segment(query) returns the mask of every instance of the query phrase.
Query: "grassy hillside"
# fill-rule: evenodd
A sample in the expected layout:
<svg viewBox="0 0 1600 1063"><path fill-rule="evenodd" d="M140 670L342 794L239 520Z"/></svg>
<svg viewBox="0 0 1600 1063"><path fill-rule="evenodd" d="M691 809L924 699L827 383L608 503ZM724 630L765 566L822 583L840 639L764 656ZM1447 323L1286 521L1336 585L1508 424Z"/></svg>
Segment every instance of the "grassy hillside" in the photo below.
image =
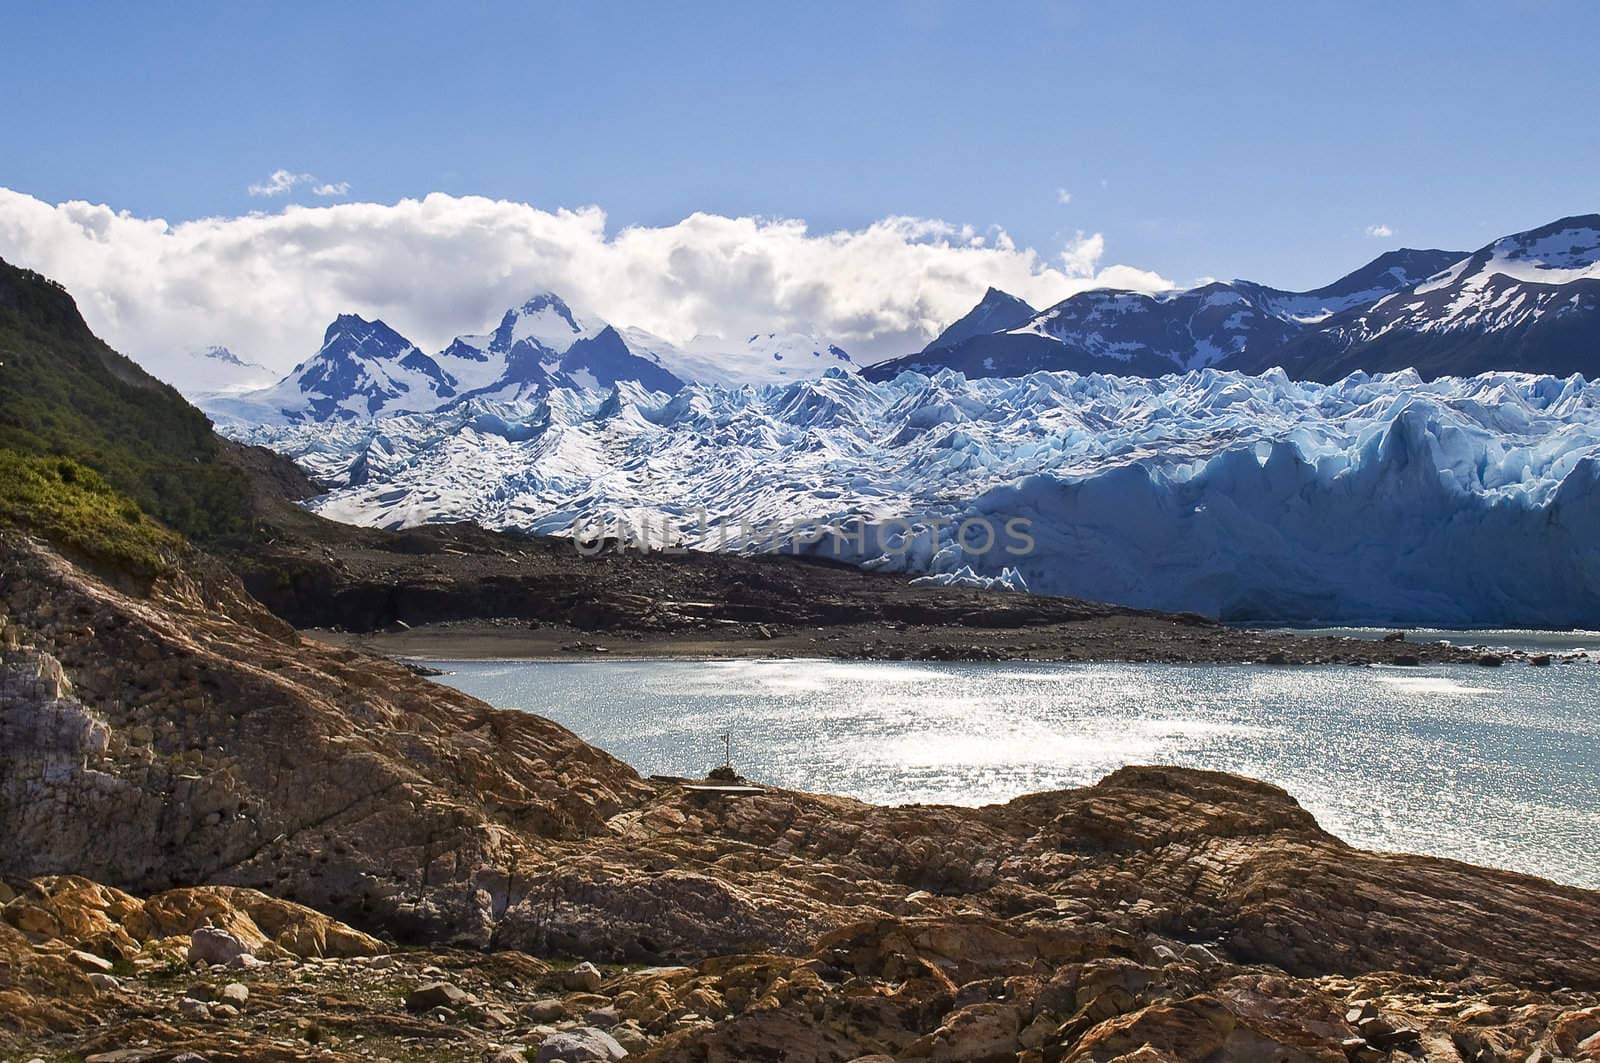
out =
<svg viewBox="0 0 1600 1063"><path fill-rule="evenodd" d="M167 559L182 545L180 537L146 515L132 499L111 487L96 472L67 458L23 455L0 447L0 525L21 526L98 565L144 578L154 577L167 567Z"/></svg>
<svg viewBox="0 0 1600 1063"><path fill-rule="evenodd" d="M215 436L206 417L178 394L92 335L66 290L42 275L0 262L0 458L0 519L96 537L106 546L112 533L132 533L125 546L137 554L150 544L139 521L131 519L140 510L199 542L214 542L249 532L249 494L243 474L223 457L224 443ZM133 510L113 497L116 492L133 501ZM68 459L66 463L28 460L37 458ZM77 469L92 470L94 475L83 477Z"/></svg>

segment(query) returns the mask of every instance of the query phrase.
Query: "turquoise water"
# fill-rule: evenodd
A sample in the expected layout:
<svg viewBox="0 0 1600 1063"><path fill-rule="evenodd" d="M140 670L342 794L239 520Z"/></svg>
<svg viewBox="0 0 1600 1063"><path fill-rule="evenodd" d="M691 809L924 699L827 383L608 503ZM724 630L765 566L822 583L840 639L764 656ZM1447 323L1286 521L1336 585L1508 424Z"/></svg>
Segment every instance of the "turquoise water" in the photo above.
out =
<svg viewBox="0 0 1600 1063"><path fill-rule="evenodd" d="M1072 664L969 664L809 661L586 661L553 663L428 662L451 672L440 680L502 707L525 709L552 718L646 773L699 774L723 760L723 733L732 733L735 767L757 781L885 803L934 802L977 805L1040 790L1089 784L1123 764L1167 763L1243 773L1286 787L1332 832L1362 847L1426 853L1533 873L1589 888L1600 888L1600 672L1596 665L1397 668Z"/></svg>

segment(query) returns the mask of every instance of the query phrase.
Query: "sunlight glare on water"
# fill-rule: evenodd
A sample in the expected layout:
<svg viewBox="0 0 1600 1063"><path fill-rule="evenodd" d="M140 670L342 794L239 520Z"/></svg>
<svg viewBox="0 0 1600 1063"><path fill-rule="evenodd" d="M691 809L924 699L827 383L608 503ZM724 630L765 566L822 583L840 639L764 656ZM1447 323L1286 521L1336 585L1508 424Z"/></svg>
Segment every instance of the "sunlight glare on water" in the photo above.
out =
<svg viewBox="0 0 1600 1063"><path fill-rule="evenodd" d="M1363 847L1428 853L1529 872L1600 889L1600 674L1593 666L1380 668L1077 664L951 664L803 661L631 661L536 663L430 662L451 672L441 680L502 707L524 709L556 720L647 774L699 775L722 759L722 733L732 732L736 768L758 782L885 803L984 804L1039 790L1091 784L1122 765L1164 763L1236 772L1283 785L1332 832Z"/></svg>

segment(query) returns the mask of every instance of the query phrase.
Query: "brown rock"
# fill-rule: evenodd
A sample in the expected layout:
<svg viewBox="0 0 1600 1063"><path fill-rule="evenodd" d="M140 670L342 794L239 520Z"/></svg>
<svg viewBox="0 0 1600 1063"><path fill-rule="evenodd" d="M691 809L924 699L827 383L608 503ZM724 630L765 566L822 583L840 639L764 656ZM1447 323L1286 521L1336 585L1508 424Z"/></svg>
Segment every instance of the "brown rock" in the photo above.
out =
<svg viewBox="0 0 1600 1063"><path fill-rule="evenodd" d="M1563 1013L1555 1022L1552 1032L1552 1041L1557 1051L1562 1055L1574 1056L1582 1043L1600 1032L1600 1006Z"/></svg>
<svg viewBox="0 0 1600 1063"><path fill-rule="evenodd" d="M977 1063L988 1060L1013 1059L1019 1048L1018 1038L1021 1021L1017 1007L1000 1004L974 1004L953 1013L933 1035L928 1056L931 1063Z"/></svg>
<svg viewBox="0 0 1600 1063"><path fill-rule="evenodd" d="M406 1010L414 1012L425 1012L437 1007L459 1008L470 1002L470 996L458 987L445 982L435 982L426 984L410 992L405 999Z"/></svg>

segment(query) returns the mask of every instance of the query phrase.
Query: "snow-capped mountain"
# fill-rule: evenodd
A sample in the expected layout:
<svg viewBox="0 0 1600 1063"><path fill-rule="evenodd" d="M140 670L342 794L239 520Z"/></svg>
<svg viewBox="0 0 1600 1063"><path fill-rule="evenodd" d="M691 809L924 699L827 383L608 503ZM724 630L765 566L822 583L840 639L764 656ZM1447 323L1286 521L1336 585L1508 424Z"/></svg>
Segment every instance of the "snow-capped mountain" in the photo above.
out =
<svg viewBox="0 0 1600 1063"><path fill-rule="evenodd" d="M233 434L292 455L321 481L346 485L312 503L326 517L386 528L458 520L549 533L644 535L706 549L795 548L879 568L963 579L964 569L1036 591L1251 620L1600 627L1600 382L1503 373L1425 383L1414 373L1351 377L1334 384L1294 383L1278 370L1258 377L1209 369L1155 379L1041 373L1011 380L904 374L878 384L836 369L815 380L732 390L691 384L671 397L626 383L607 394L556 389L533 403L462 402L436 414L237 430ZM964 521L976 521L963 549L952 538Z"/></svg>
<svg viewBox="0 0 1600 1063"><path fill-rule="evenodd" d="M380 320L369 321L355 314L342 314L327 327L320 350L271 387L238 395L203 398L200 408L221 420L262 422L369 418L381 413L430 411L457 394L457 381L414 344Z"/></svg>
<svg viewBox="0 0 1600 1063"><path fill-rule="evenodd" d="M1474 254L1437 250L1394 250L1323 288L1298 293L1241 280L1153 294L1105 289L1085 291L1038 312L1022 300L991 287L976 306L920 352L859 369L870 380L887 381L903 370L931 373L952 368L971 378L1009 378L1043 370L1152 377L1210 367L1257 373L1281 364L1296 379L1333 380L1359 369L1393 371L1414 366L1425 377L1506 369L1600 374L1600 214L1568 219L1497 241ZM330 326L322 349L272 388L241 394L196 397L204 409L225 420L248 423L370 418L389 413L427 411L475 398L511 402L531 400L559 388L608 388L629 382L670 396L688 382L736 387L815 379L833 370L859 371L842 347L813 332L760 332L735 341L709 336L678 345L640 329L614 326L576 314L559 296L545 292L508 311L492 331L459 337L431 358L383 323L345 314Z"/></svg>
<svg viewBox="0 0 1600 1063"><path fill-rule="evenodd" d="M1240 369L1255 370L1279 363L1296 377L1333 380L1358 368L1378 372L1413 366L1426 377L1501 369L1514 369L1561 374L1600 371L1600 214L1568 218L1496 241L1435 274L1371 303L1334 315L1271 356L1264 352L1233 363Z"/></svg>
<svg viewBox="0 0 1600 1063"><path fill-rule="evenodd" d="M858 369L846 350L814 332L756 333L737 341L717 336L699 336L679 346L635 327L618 330L630 349L645 357L653 357L682 381L732 387L767 384L819 377L833 367L854 373Z"/></svg>
<svg viewBox="0 0 1600 1063"><path fill-rule="evenodd" d="M368 419L385 414L432 411L473 399L512 402L534 400L556 388L607 390L624 383L671 395L689 380L733 386L815 378L832 368L857 371L847 352L812 333L762 333L738 342L703 336L681 347L637 328L620 328L576 314L558 295L544 292L507 311L492 332L458 336L436 355L429 356L384 323L344 314L327 329L322 349L273 386L240 394L198 393L199 405L214 417L233 424Z"/></svg>
<svg viewBox="0 0 1600 1063"><path fill-rule="evenodd" d="M1248 356L1269 357L1307 329L1353 307L1366 306L1466 257L1459 252L1403 250L1389 253L1324 288L1294 293L1247 281L1216 282L1187 290L1151 294L1107 289L1085 291L1019 321L1012 317L1028 304L991 289L975 308L920 353L869 366L868 377L884 381L905 368L927 373L952 368L971 377L1011 377L1035 371L1063 370L1151 376L1233 363ZM983 329L990 320L1000 324L996 329Z"/></svg>
<svg viewBox="0 0 1600 1063"><path fill-rule="evenodd" d="M274 380L274 374L263 366L240 358L226 347L213 345L164 357L154 357L141 360L144 365L159 377L170 382L187 398L193 401L198 397L221 394L232 394L261 388Z"/></svg>
<svg viewBox="0 0 1600 1063"><path fill-rule="evenodd" d="M458 336L438 356L442 364L449 365L466 395L511 385L521 385L548 378L544 365L554 365L555 360L577 341L595 335L601 326L587 321L580 322L565 303L551 292L531 297L521 305L506 311L497 327L487 334Z"/></svg>
<svg viewBox="0 0 1600 1063"><path fill-rule="evenodd" d="M557 387L610 387L622 381L635 381L651 389L674 393L683 382L662 366L660 359L647 351L635 352L611 325L577 316L559 296L545 292L506 312L495 331L483 335L458 337L436 357L441 366L461 383L462 397L487 397L507 401L523 398Z"/></svg>

